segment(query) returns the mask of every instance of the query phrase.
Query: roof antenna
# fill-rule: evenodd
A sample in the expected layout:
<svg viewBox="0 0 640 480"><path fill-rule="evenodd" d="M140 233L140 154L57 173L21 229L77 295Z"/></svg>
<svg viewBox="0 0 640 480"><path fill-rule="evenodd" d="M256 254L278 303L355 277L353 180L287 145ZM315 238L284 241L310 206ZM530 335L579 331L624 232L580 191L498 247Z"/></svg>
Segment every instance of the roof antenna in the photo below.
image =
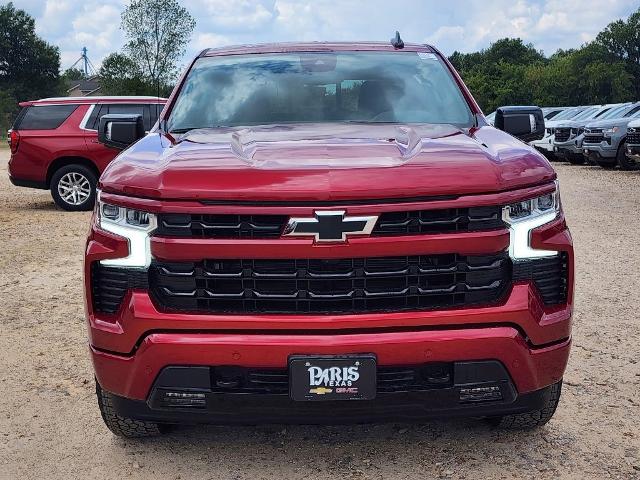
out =
<svg viewBox="0 0 640 480"><path fill-rule="evenodd" d="M400 35L399 31L396 31L395 34L394 39L393 37L390 41L391 45L396 49L403 49L404 47L404 43L400 36Z"/></svg>

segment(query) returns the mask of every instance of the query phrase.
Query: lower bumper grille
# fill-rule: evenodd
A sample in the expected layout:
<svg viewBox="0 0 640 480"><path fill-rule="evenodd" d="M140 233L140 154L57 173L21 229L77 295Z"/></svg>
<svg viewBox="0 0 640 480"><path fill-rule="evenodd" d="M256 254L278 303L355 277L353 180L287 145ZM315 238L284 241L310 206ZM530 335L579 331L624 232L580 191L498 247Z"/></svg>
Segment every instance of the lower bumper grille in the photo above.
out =
<svg viewBox="0 0 640 480"><path fill-rule="evenodd" d="M211 367L211 391L218 393L286 394L289 392L289 374L287 369L262 369L235 367ZM377 366L377 393L387 393L409 391L417 391L436 388L447 388L453 385L453 363L432 363L421 366Z"/></svg>
<svg viewBox="0 0 640 480"><path fill-rule="evenodd" d="M567 253L563 252L558 255L553 257L548 257L531 260L518 261L513 264L513 281L533 281L545 304L550 305L566 303L568 295L568 258Z"/></svg>
<svg viewBox="0 0 640 480"><path fill-rule="evenodd" d="M150 292L161 309L199 313L353 313L435 309L494 303L499 300L510 286L511 263L505 252L493 255L469 256L454 254L423 256L318 260L314 259L258 260L207 260L195 263L187 262L175 263L153 262L150 268Z"/></svg>
<svg viewBox="0 0 640 480"><path fill-rule="evenodd" d="M148 285L148 276L146 271L142 270L128 269L104 266L95 261L91 266L92 288L92 304L95 311L108 314L116 313L120 306L127 292L132 289L147 289Z"/></svg>

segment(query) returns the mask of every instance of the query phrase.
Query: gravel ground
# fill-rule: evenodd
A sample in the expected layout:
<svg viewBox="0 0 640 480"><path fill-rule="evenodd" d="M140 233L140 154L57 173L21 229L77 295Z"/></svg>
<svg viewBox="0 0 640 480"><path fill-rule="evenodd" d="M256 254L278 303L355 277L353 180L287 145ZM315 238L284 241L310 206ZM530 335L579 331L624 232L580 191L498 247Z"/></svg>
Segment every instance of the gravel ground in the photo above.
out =
<svg viewBox="0 0 640 480"><path fill-rule="evenodd" d="M640 172L624 172L557 164L563 201L577 249L577 285L573 348L560 407L550 424L534 432L500 432L473 420L406 425L398 424L342 427L276 426L244 427L183 427L161 438L134 442L114 437L103 425L97 408L83 316L81 267L83 245L90 214L65 213L55 208L48 192L12 187L6 172L8 150L0 149L0 353L0 478L160 478L164 479L215 478L250 479L263 478L493 478L640 478L640 324L638 316L640 309L640 251Z"/></svg>

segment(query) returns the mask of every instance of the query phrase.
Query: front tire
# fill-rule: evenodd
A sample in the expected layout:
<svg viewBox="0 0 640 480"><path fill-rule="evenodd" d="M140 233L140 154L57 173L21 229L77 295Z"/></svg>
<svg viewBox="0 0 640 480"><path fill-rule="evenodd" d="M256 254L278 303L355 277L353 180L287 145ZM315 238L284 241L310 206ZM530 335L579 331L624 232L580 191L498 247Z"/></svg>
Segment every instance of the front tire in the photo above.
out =
<svg viewBox="0 0 640 480"><path fill-rule="evenodd" d="M91 169L83 165L77 164L66 165L56 170L51 179L50 186L51 194L56 204L63 209L69 211L87 211L93 209L96 193L97 176Z"/></svg>
<svg viewBox="0 0 640 480"><path fill-rule="evenodd" d="M523 413L490 418L489 422L494 426L501 429L520 430L524 430L531 429L543 426L553 417L559 402L561 393L562 381L547 387L545 394L545 403L542 409Z"/></svg>
<svg viewBox="0 0 640 480"><path fill-rule="evenodd" d="M622 170L638 170L640 166L637 162L631 159L626 156L626 145L623 141L619 147L617 154L617 162Z"/></svg>
<svg viewBox="0 0 640 480"><path fill-rule="evenodd" d="M157 436L162 433L161 425L153 422L143 421L124 417L117 414L113 406L113 396L108 392L104 391L96 380L96 393L98 401L98 405L104 422L111 432L118 436L128 438L140 438Z"/></svg>

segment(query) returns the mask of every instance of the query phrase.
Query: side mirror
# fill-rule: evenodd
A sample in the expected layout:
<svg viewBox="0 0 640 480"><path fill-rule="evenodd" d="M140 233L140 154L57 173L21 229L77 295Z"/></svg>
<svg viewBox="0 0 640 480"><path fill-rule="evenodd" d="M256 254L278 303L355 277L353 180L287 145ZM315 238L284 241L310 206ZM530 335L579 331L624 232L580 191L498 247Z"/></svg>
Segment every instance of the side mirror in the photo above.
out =
<svg viewBox="0 0 640 480"><path fill-rule="evenodd" d="M544 115L540 107L533 106L506 106L500 107L496 110L494 125L495 127L508 133L525 142L542 139L544 135L545 129Z"/></svg>
<svg viewBox="0 0 640 480"><path fill-rule="evenodd" d="M98 141L108 147L120 150L125 149L145 135L145 131L143 121L141 115L123 114L108 114L100 118L98 134Z"/></svg>

